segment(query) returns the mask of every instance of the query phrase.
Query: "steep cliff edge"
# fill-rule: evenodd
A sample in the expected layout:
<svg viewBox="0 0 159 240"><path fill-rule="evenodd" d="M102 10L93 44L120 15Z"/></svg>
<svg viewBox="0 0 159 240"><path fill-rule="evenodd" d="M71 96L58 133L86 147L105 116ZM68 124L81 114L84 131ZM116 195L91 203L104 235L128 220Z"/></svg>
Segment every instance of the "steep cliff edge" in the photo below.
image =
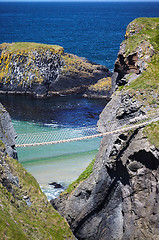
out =
<svg viewBox="0 0 159 240"><path fill-rule="evenodd" d="M111 78L112 74L107 67L97 64L89 62L87 59L76 56L76 55L65 53L63 48L59 46L34 43L19 42L10 44L8 43L4 43L0 45L0 87L1 93L20 94L30 94L37 97L43 97L61 94L80 93L84 93L90 85L95 84L100 79L109 77Z"/></svg>
<svg viewBox="0 0 159 240"><path fill-rule="evenodd" d="M158 34L159 30L158 22L158 18L139 18L130 23L127 28L125 36L125 41L121 42L120 48L117 59L115 63L114 71L119 73L118 74L119 85L122 85L138 77L142 72L146 70L148 66L151 61L152 56L159 50L159 38ZM134 73L132 78L130 80L130 76Z"/></svg>
<svg viewBox="0 0 159 240"><path fill-rule="evenodd" d="M51 239L58 240L65 239L75 239L68 225L64 219L54 210L49 202L48 203L46 196L42 192L38 184L34 178L25 170L17 160L12 158L17 157L16 153L14 149L16 135L11 122L9 115L0 103L0 239L2 240L6 239L15 240L25 240L36 239L34 240Z"/></svg>
<svg viewBox="0 0 159 240"><path fill-rule="evenodd" d="M144 239L159 239L159 143L159 121L142 128L138 128L124 133L119 133L103 137L98 154L97 154L92 173L69 193L62 194L53 202L56 208L67 220L76 237L80 240L88 239L92 240L115 239L113 240ZM120 87L113 95L111 100L100 115L98 126L100 132L110 131L128 125L138 120L142 121L147 117L154 113L158 113L159 101L159 79L158 75L159 63L159 55L158 51L159 41L158 35L159 23L159 19L151 19L143 18L134 20L129 26L127 30L126 39L122 45L127 51L122 55L120 50L117 60L115 64L115 69L119 74L118 78ZM144 43L143 51L141 59L137 52L133 61L128 61L129 56L133 56L135 50L141 47L141 43ZM130 46L131 37L134 44L132 50ZM140 65L140 59L143 63ZM145 53L144 49L148 49ZM142 68L143 64L146 67Z"/></svg>

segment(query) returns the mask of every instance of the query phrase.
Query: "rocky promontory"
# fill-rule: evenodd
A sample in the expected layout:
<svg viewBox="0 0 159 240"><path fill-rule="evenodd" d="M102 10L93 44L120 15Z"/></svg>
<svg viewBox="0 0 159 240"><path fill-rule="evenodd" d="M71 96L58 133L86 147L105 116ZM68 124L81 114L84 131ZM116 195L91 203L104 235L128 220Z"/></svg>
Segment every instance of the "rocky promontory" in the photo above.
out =
<svg viewBox="0 0 159 240"><path fill-rule="evenodd" d="M4 43L0 45L0 92L10 94L28 94L32 95L36 97L45 97L49 96L58 95L77 93L86 93L90 85L96 84L100 79L109 78L110 80L109 86L107 90L108 96L110 96L111 89L110 87L112 74L107 67L97 64L88 61L87 59L76 56L76 55L65 53L63 47L52 45L40 44L36 43L18 42L20 43Z"/></svg>
<svg viewBox="0 0 159 240"><path fill-rule="evenodd" d="M67 220L75 236L80 240L120 240L137 239L144 240L159 239L159 135L159 120L145 127L136 128L123 133L119 133L104 136L100 144L100 148L91 171L87 175L84 179L75 183L57 198L53 203L56 208ZM98 128L99 132L104 132L122 128L124 126L128 126L137 121L143 121L148 118L153 114L158 115L159 103L159 79L158 75L159 65L159 40L158 36L159 22L159 18L139 18L130 23L127 29L125 39L121 46L115 66L115 70L118 74L118 88L113 94L110 101L101 114L98 123Z"/></svg>

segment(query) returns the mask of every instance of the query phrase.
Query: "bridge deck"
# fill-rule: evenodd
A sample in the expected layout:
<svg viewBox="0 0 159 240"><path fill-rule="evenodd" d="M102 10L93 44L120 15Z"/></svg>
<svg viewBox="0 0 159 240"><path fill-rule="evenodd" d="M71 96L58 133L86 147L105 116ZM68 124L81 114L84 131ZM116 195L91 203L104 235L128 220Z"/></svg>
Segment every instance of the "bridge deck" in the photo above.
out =
<svg viewBox="0 0 159 240"><path fill-rule="evenodd" d="M123 127L119 129L115 129L115 130L102 133L97 133L97 129L95 126L87 128L79 128L72 132L70 130L58 132L54 131L50 132L34 133L24 134L19 134L17 141L16 147L24 147L37 146L54 144L71 142L85 140L94 138L101 137L111 134L115 134L133 129L142 127L159 120L159 116L155 115L154 117L146 121L138 123Z"/></svg>

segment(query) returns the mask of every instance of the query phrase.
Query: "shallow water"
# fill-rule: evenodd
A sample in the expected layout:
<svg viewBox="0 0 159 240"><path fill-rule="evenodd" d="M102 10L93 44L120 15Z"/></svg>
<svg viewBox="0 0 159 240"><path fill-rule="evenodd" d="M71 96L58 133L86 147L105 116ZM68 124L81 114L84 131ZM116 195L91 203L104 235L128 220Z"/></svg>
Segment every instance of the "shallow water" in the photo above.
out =
<svg viewBox="0 0 159 240"><path fill-rule="evenodd" d="M1 102L2 102L9 112L13 120L12 121L17 134L25 133L52 132L56 131L62 134L64 131L73 134L81 134L78 129L82 127L96 125L100 113L106 104L106 100L97 100L85 99L79 96L71 96L58 98L54 99L54 98L42 100L34 99L30 97L0 95ZM56 197L62 189L56 189L48 184L51 182L56 182L61 183L64 189L73 181L78 178L80 174L88 165L95 156L98 150L101 138L95 138L95 139L51 145L29 147L25 148L17 148L19 160L22 164L36 179L47 196L49 200Z"/></svg>
<svg viewBox="0 0 159 240"><path fill-rule="evenodd" d="M100 142L100 138L82 141L66 143L50 145L39 146L35 146L24 148L17 148L19 161L20 161L27 171L31 173L37 180L43 190L47 196L49 200L57 196L63 189L55 189L54 186L47 185L51 182L56 182L61 183L64 188L65 188L81 174L95 156L97 152ZM32 132L47 131L52 129L44 126L40 127L38 123L38 125L25 122L26 123L22 122L22 127L20 121L13 121L14 126L18 133L20 130L21 132L25 124L25 133L27 128ZM69 131L76 131L75 127L74 129L69 129ZM55 130L61 132L61 128L60 127L59 130ZM69 128L64 128L67 130Z"/></svg>

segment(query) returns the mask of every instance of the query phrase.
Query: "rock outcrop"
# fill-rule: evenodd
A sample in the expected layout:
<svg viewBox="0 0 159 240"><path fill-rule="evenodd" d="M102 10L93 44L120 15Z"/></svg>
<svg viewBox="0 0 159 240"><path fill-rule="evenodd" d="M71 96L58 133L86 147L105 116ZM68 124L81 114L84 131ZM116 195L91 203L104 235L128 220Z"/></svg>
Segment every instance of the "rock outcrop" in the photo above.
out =
<svg viewBox="0 0 159 240"><path fill-rule="evenodd" d="M109 77L111 78L112 74L107 67L97 64L89 62L87 59L76 56L72 54L64 53L64 49L59 46L49 45L33 43L27 43L4 43L0 45L0 87L1 93L16 94L30 94L37 97L43 97L62 94L80 93L84 93L90 85L95 84L100 79Z"/></svg>
<svg viewBox="0 0 159 240"><path fill-rule="evenodd" d="M3 143L4 144L6 149L6 153L11 157L15 159L17 159L17 153L15 149L15 140L17 136L11 121L11 119L8 113L5 109L1 103L0 104L0 138Z"/></svg>
<svg viewBox="0 0 159 240"><path fill-rule="evenodd" d="M106 99L110 100L111 96L115 89L116 82L117 80L118 74L119 73L115 72L110 76L112 77L108 76L110 77L100 79L97 83L90 85L84 95L84 97L97 98L108 98Z"/></svg>
<svg viewBox="0 0 159 240"><path fill-rule="evenodd" d="M127 83L129 79L124 75L129 75L127 74L133 73L137 75L139 75L144 71L147 69L148 65L151 61L151 59L155 52L154 48L148 36L146 36L145 32L147 31L149 36L149 32L150 28L154 29L154 33L157 28L158 23L145 18L146 19L146 24L145 25L145 20L141 18L134 21L129 24L127 28L125 36L125 41L121 42L120 48L117 59L115 63L114 71L118 73L118 77L119 85L122 85ZM150 22L149 26L147 23ZM144 32L143 34L143 30L144 28Z"/></svg>
<svg viewBox="0 0 159 240"><path fill-rule="evenodd" d="M76 237L80 240L107 240L129 240L140 239L142 240L159 239L159 143L159 121L144 128L137 128L134 130L130 130L124 133L119 133L104 136L101 142L99 151L96 157L92 173L86 180L82 182L70 193L62 194L55 200L53 204L56 208L67 220ZM119 70L119 79L126 78L130 70L135 74L141 74L137 79L131 79L120 92L119 90L114 93L111 100L107 105L101 114L98 123L98 131L103 132L110 131L116 129L120 129L125 125L130 125L136 121L142 121L148 117L151 113L158 112L158 87L159 79L156 74L158 63L158 52L155 43L155 30L159 24L159 19L137 19L129 25L137 24L138 28L132 36L134 41L136 36L138 40L138 34L140 23L144 21L144 25L153 26L154 35L148 35L149 41L152 41L155 53L147 67L143 72L137 63L138 59L134 59L133 68L129 67L125 67L125 60L120 62L121 68L121 74ZM129 37L124 43L127 44ZM129 56L134 55L131 51ZM143 26L140 27L144 30Z"/></svg>
<svg viewBox="0 0 159 240"><path fill-rule="evenodd" d="M17 158L16 152L14 149L15 142L15 138L16 134L13 128L9 115L6 111L2 105L0 105L0 226L0 239L28 240L33 239L37 240L46 239L54 239L55 240L68 239L72 240L75 239L68 225L64 219L54 210L49 202L48 203L46 196L42 192L38 184L34 178L25 170L17 160L12 158Z"/></svg>

